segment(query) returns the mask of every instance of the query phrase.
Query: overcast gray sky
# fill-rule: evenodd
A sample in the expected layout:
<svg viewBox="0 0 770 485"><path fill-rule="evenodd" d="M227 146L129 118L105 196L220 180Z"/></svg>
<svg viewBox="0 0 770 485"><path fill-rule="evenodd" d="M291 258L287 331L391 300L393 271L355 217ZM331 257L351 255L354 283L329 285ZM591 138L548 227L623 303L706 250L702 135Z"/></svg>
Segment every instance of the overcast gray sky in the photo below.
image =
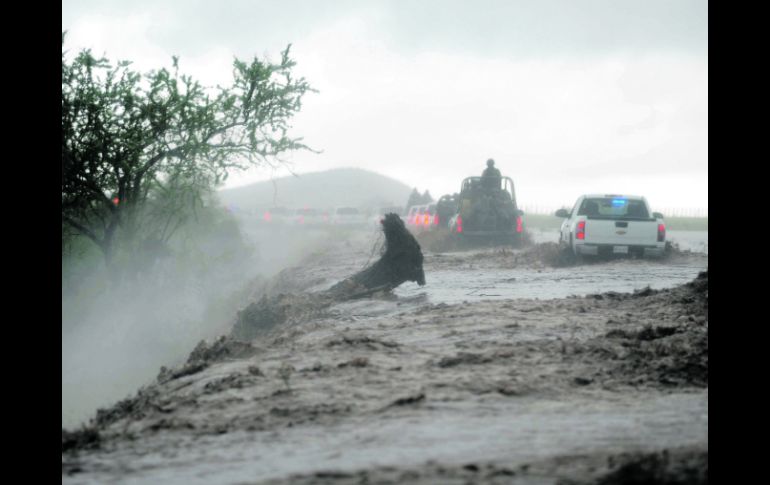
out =
<svg viewBox="0 0 770 485"><path fill-rule="evenodd" d="M294 119L294 132L323 154L299 153L290 157L295 173L353 166L370 169L438 195L458 190L462 177L480 174L487 158L493 157L503 173L514 178L519 201L523 206L572 204L577 196L587 192L645 194L654 207L708 207L708 2L673 0L563 0L501 1L405 0L147 1L62 1L62 29L69 32L65 47L73 51L87 47L112 59L130 59L140 71L170 65L172 54L181 56L181 69L209 85L230 81L232 57L269 56L275 60L289 42L300 74L320 92L307 95L302 112ZM229 187L289 173L258 170L231 177Z"/></svg>

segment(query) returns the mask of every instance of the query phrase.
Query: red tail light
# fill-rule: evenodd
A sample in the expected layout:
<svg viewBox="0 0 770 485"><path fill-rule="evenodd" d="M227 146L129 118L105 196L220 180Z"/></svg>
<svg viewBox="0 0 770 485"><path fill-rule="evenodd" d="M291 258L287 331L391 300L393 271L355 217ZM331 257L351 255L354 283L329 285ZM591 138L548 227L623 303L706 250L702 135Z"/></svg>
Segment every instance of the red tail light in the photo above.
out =
<svg viewBox="0 0 770 485"><path fill-rule="evenodd" d="M271 220L271 215L269 211L266 211L263 216L263 218L266 222L270 222Z"/></svg>
<svg viewBox="0 0 770 485"><path fill-rule="evenodd" d="M521 233L523 229L522 219L521 216L518 216L516 220L516 229L517 233Z"/></svg>
<svg viewBox="0 0 770 485"><path fill-rule="evenodd" d="M430 223L430 215L426 213L424 217L424 225L428 226Z"/></svg>
<svg viewBox="0 0 770 485"><path fill-rule="evenodd" d="M437 214L435 215L434 216L434 225L438 225L439 223L439 215Z"/></svg>
<svg viewBox="0 0 770 485"><path fill-rule="evenodd" d="M462 219L459 215L457 218L456 227L456 229L457 233L461 233L463 232L462 225Z"/></svg>
<svg viewBox="0 0 770 485"><path fill-rule="evenodd" d="M585 239L585 221L579 221L577 225L576 234L576 239L583 240Z"/></svg>
<svg viewBox="0 0 770 485"><path fill-rule="evenodd" d="M658 227L658 233L657 242L661 242L665 241L666 232L665 225L663 224L659 224Z"/></svg>

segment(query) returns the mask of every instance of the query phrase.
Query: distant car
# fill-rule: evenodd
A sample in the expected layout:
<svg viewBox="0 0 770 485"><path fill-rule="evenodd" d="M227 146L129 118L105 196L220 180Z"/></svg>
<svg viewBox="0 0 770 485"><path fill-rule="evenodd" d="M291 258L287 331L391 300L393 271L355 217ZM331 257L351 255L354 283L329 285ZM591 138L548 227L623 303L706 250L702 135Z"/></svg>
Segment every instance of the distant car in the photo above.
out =
<svg viewBox="0 0 770 485"><path fill-rule="evenodd" d="M332 215L331 222L333 225L350 226L366 226L366 216L356 208L350 207L342 207L336 209Z"/></svg>
<svg viewBox="0 0 770 485"><path fill-rule="evenodd" d="M284 224L290 221L292 213L292 211L285 207L274 207L264 210L261 215L262 222L269 224Z"/></svg>
<svg viewBox="0 0 770 485"><path fill-rule="evenodd" d="M436 211L436 203L427 204L412 206L408 214L406 223L408 228L410 228L414 231L420 231L433 230L439 226L439 217Z"/></svg>
<svg viewBox="0 0 770 485"><path fill-rule="evenodd" d="M439 227L440 218L437 212L437 203L428 204L423 215L422 225L423 229L429 230L433 230Z"/></svg>
<svg viewBox="0 0 770 485"><path fill-rule="evenodd" d="M606 194L604 195L584 195L578 198L572 210L561 209L556 212L556 216L565 218L560 230L560 246L569 249L575 256L592 255L631 254L639 256L662 256L665 250L666 238L665 225L662 214L651 212L645 197L629 195Z"/></svg>
<svg viewBox="0 0 770 485"><path fill-rule="evenodd" d="M313 227L322 225L328 222L328 213L324 219L325 213L319 210L310 208L303 208L296 211L291 220L291 224L298 226Z"/></svg>
<svg viewBox="0 0 770 485"><path fill-rule="evenodd" d="M416 218L419 211L423 206L419 205L409 206L407 213L405 223L407 227L412 226L416 224Z"/></svg>

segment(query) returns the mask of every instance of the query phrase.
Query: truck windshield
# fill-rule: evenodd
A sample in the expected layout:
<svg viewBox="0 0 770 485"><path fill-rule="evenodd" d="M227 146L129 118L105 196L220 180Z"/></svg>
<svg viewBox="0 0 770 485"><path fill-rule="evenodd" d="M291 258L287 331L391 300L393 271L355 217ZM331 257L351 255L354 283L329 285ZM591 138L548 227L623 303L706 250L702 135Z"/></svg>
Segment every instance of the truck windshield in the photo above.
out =
<svg viewBox="0 0 770 485"><path fill-rule="evenodd" d="M620 197L616 198L588 198L583 201L578 211L578 215L593 217L615 219L649 219L650 217L646 206L642 200L632 200Z"/></svg>

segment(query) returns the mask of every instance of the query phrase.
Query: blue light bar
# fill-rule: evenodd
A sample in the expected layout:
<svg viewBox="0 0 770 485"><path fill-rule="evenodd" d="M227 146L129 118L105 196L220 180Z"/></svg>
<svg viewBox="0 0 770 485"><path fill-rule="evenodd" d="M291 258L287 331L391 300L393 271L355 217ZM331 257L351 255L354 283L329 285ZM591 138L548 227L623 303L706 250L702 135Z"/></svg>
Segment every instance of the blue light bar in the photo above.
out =
<svg viewBox="0 0 770 485"><path fill-rule="evenodd" d="M614 206L622 206L626 204L627 203L627 199L613 199L612 204Z"/></svg>

